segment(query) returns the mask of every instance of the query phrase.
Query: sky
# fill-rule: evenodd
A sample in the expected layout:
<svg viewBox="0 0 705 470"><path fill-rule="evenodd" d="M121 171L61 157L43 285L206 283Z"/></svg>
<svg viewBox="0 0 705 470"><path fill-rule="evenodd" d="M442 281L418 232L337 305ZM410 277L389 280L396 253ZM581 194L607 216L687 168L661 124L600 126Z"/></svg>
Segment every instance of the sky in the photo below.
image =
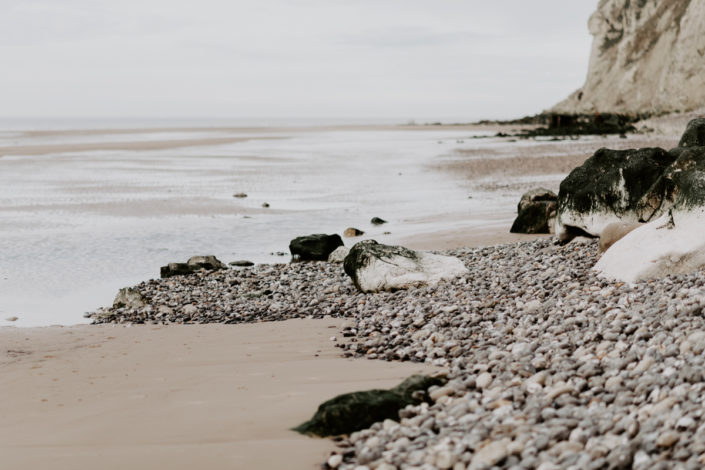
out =
<svg viewBox="0 0 705 470"><path fill-rule="evenodd" d="M346 118L424 120L464 120L486 118L512 118L537 113L551 106L582 85L585 79L592 39L587 30L587 20L598 4L593 0L167 0L0 0L0 118L122 118Z"/></svg>

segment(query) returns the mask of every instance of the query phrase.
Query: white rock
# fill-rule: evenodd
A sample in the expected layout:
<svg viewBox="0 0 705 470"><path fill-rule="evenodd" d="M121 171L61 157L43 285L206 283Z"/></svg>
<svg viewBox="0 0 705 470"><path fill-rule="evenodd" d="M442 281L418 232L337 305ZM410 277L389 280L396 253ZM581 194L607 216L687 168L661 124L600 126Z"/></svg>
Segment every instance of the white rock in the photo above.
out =
<svg viewBox="0 0 705 470"><path fill-rule="evenodd" d="M505 438L498 441L491 442L478 450L474 455L470 463L469 470L478 470L493 466L508 456L508 447L511 442L510 438Z"/></svg>
<svg viewBox="0 0 705 470"><path fill-rule="evenodd" d="M350 249L344 246L340 246L330 253L328 258L328 262L333 263L342 263L347 255L349 253Z"/></svg>
<svg viewBox="0 0 705 470"><path fill-rule="evenodd" d="M491 374L487 372L485 372L481 374L476 378L476 387L480 389L484 389L488 387L492 382L493 378Z"/></svg>
<svg viewBox="0 0 705 470"><path fill-rule="evenodd" d="M335 455L330 456L327 462L329 467L334 468L336 468L342 463L343 459L342 455L338 454L333 454Z"/></svg>
<svg viewBox="0 0 705 470"><path fill-rule="evenodd" d="M685 212L673 212L673 224L670 224L670 216L667 214L634 230L618 241L605 252L594 268L597 272L606 277L632 283L642 280L664 277L668 275L690 273L705 264L705 239L702 235L702 228L705 224L705 210L701 209Z"/></svg>
<svg viewBox="0 0 705 470"><path fill-rule="evenodd" d="M435 466L440 469L444 470L449 469L454 465L455 461L455 456L449 451L445 450L438 453L436 457Z"/></svg>

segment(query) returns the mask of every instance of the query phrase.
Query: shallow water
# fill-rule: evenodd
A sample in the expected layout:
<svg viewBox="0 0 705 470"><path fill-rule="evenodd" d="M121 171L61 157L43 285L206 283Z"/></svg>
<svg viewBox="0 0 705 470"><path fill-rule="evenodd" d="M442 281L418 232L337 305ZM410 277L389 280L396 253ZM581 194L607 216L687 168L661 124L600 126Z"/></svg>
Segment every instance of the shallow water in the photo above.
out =
<svg viewBox="0 0 705 470"><path fill-rule="evenodd" d="M213 254L226 263L240 258L258 262L288 262L288 242L295 236L311 233L341 233L350 225L366 232L363 238L344 240L348 246L365 237L389 243L420 233L480 226L502 209L516 204L516 194L476 193L469 199L466 181L433 167L459 147L475 145L481 141L464 140L478 134L463 130L284 130L273 133L241 132L254 139L227 145L199 146L165 150L68 152L35 156L11 155L0 158L0 325L10 324L5 318L18 316L17 326L81 323L85 312L110 304L118 289L157 276L161 265L199 254ZM111 135L51 135L52 144L180 139L224 136L223 130L199 132L164 132ZM15 139L15 145L47 144L46 139L5 134L1 140ZM377 215L390 223L375 228L368 221ZM249 194L245 199L232 197L239 191ZM491 139L482 139L482 145L492 145Z"/></svg>

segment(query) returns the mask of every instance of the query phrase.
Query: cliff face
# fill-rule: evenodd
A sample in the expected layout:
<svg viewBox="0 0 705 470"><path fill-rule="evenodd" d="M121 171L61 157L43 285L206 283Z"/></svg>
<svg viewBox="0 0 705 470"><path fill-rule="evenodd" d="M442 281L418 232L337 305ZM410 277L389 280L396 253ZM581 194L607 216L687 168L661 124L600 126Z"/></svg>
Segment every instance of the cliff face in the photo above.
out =
<svg viewBox="0 0 705 470"><path fill-rule="evenodd" d="M600 0L597 11L591 16L588 24L590 33L594 36L586 84L549 111L564 113L584 113L605 112L634 114L688 111L705 105L705 0Z"/></svg>

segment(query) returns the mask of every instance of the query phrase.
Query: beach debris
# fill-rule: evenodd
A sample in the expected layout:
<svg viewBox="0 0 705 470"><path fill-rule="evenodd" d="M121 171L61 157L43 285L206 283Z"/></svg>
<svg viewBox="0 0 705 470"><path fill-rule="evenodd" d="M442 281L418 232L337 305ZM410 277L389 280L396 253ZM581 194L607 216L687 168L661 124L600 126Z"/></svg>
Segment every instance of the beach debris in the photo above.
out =
<svg viewBox="0 0 705 470"><path fill-rule="evenodd" d="M243 267L249 267L254 266L254 262L247 260L237 260L229 263L230 266Z"/></svg>
<svg viewBox="0 0 705 470"><path fill-rule="evenodd" d="M207 255L203 256L193 256L185 263L168 263L167 265L160 268L160 277L165 278L181 275L189 275L201 269L210 270L215 270L226 269L227 266L212 255Z"/></svg>
<svg viewBox="0 0 705 470"><path fill-rule="evenodd" d="M5 319L5 321L12 322L14 322L18 320L19 318L16 316L10 316Z"/></svg>
<svg viewBox="0 0 705 470"><path fill-rule="evenodd" d="M434 284L443 279L451 279L466 274L468 270L460 259L453 257L413 251L404 247L379 244L374 240L365 240L353 246L344 261L344 270L351 278L356 287L362 292L390 291L425 285Z"/></svg>
<svg viewBox="0 0 705 470"><path fill-rule="evenodd" d="M120 289L114 300L113 305L114 308L140 308L147 305L147 300L137 289L130 287L126 287Z"/></svg>
<svg viewBox="0 0 705 470"><path fill-rule="evenodd" d="M348 237L355 237L360 236L364 234L364 231L358 229L353 227L349 227L343 232L343 236Z"/></svg>
<svg viewBox="0 0 705 470"><path fill-rule="evenodd" d="M394 388L388 390L378 389L349 393L338 396L321 404L312 419L294 428L298 433L314 435L322 437L348 434L368 427L376 422L381 422L388 419L399 421L399 411L408 405L416 405L423 402L432 403L427 391L429 387L442 385L446 381L442 378L419 375L413 375Z"/></svg>
<svg viewBox="0 0 705 470"><path fill-rule="evenodd" d="M343 263L345 258L349 252L351 250L345 246L341 246L337 248L329 255L328 260L329 263Z"/></svg>
<svg viewBox="0 0 705 470"><path fill-rule="evenodd" d="M242 192L238 193L233 194L233 197L236 198L246 198L248 195L246 193Z"/></svg>
<svg viewBox="0 0 705 470"><path fill-rule="evenodd" d="M374 225L381 225L387 223L387 221L378 217L373 217L370 221L371 224Z"/></svg>
<svg viewBox="0 0 705 470"><path fill-rule="evenodd" d="M337 234L311 234L293 239L290 243L289 248L292 255L295 259L302 260L314 260L327 261L329 255L337 248L344 245L341 237Z"/></svg>
<svg viewBox="0 0 705 470"><path fill-rule="evenodd" d="M558 196L554 192L544 188L538 188L525 192L522 196L518 205L518 214L511 227L510 232L513 233L536 234L542 233L547 234L553 232L555 221Z"/></svg>

